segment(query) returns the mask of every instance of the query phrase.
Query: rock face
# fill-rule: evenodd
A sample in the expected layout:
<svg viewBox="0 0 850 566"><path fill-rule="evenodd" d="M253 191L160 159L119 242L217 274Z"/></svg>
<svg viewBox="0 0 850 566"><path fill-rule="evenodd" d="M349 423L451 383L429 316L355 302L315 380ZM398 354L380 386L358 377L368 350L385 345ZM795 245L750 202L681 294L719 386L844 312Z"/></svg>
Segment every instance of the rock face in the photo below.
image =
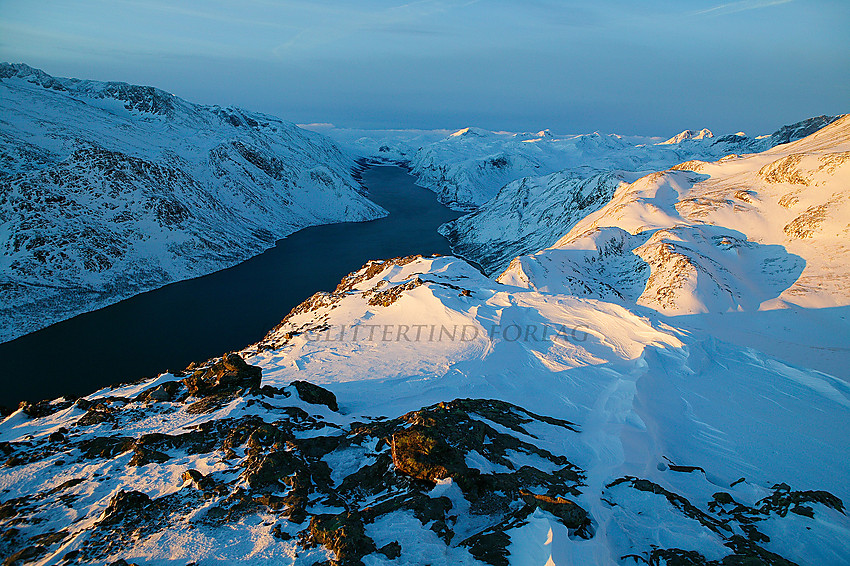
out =
<svg viewBox="0 0 850 566"><path fill-rule="evenodd" d="M196 105L152 87L57 78L25 65L1 64L0 69L0 110L4 121L0 143L0 220L7 228L0 239L0 340L5 341L54 322L178 280L201 275L236 264L273 246L275 241L307 225L378 218L384 211L363 197L352 171L356 162L328 139L276 118L235 108Z"/></svg>

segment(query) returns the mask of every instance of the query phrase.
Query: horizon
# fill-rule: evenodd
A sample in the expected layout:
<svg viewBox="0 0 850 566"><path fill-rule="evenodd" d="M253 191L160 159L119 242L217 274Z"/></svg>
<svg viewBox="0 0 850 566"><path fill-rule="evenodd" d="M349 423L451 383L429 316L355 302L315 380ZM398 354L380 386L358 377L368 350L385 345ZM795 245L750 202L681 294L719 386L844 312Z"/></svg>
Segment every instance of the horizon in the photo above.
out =
<svg viewBox="0 0 850 566"><path fill-rule="evenodd" d="M236 106L273 115L300 124L329 123L343 129L456 130L470 125L490 130L572 133L601 132L666 138L684 130L707 128L718 134L743 131L752 136L769 134L783 125L819 115L845 113L850 86L850 54L844 47L844 32L850 23L850 5L832 1L758 0L674 3L655 1L640 8L611 0L598 5L537 1L516 6L509 2L424 0L410 3L372 1L353 7L311 2L185 3L179 6L135 1L33 4L14 0L0 5L0 60L22 62L54 76L151 85L196 103Z"/></svg>

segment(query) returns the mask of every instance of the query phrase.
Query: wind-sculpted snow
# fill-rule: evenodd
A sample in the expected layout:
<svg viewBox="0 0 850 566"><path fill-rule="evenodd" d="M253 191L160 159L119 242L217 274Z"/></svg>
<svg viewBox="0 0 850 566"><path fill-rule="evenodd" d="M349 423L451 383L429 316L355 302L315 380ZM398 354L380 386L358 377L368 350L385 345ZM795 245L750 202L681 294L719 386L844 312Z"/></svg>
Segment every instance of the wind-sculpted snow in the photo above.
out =
<svg viewBox="0 0 850 566"><path fill-rule="evenodd" d="M607 204L574 225L554 246L529 256L516 258L499 279L503 283L647 306L665 314L681 314L765 309L788 304L812 307L846 305L850 296L850 260L846 243L850 222L850 117L845 116L806 138L758 154L725 158L713 163L689 162L621 186Z"/></svg>
<svg viewBox="0 0 850 566"><path fill-rule="evenodd" d="M332 293L319 293L295 309L258 344L157 378L104 389L85 397L24 404L0 423L0 449L5 459L0 476L0 550L13 563L140 563L431 564L840 564L850 556L850 520L846 517L848 444L843 425L850 416L850 389L843 381L696 333L685 333L615 304L498 284L455 257L410 257L374 261L344 278Z"/></svg>
<svg viewBox="0 0 850 566"><path fill-rule="evenodd" d="M385 212L362 196L351 172L353 161L329 140L276 118L237 109L195 105L152 87L57 78L26 66L4 64L0 66L0 161L0 340L7 340L51 323L173 281L198 276L238 263L272 246L275 241L307 225L376 218Z"/></svg>

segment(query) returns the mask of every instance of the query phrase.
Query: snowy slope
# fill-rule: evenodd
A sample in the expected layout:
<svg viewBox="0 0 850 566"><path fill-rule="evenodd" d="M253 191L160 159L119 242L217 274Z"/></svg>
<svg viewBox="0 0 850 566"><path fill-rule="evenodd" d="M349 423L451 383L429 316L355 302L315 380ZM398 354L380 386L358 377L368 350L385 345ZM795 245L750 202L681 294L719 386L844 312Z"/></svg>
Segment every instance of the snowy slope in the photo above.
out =
<svg viewBox="0 0 850 566"><path fill-rule="evenodd" d="M847 245L850 210L850 116L845 116L804 139L744 157L731 156L713 163L690 161L663 172L654 173L619 188L608 204L579 222L552 247L532 255L515 259L498 280L506 283L555 292L636 303L670 315L774 308L788 304L817 308L847 305L850 298L850 258Z"/></svg>
<svg viewBox="0 0 850 566"><path fill-rule="evenodd" d="M850 388L844 381L697 333L685 333L620 305L495 283L459 259L413 257L372 262L344 279L333 293L319 293L294 310L264 340L240 353L254 369L232 356L191 367L187 373L99 391L83 400L25 405L0 424L0 448L8 459L0 479L0 525L14 527L0 545L38 563L58 563L63 555L85 563L105 564L118 559L157 564L178 562L311 564L329 558L332 564L635 564L693 563L844 564L850 562L850 521L845 514L850 446L843 431L850 415Z"/></svg>
<svg viewBox="0 0 850 566"><path fill-rule="evenodd" d="M495 197L473 212L440 227L439 231L449 240L454 253L478 263L489 274L498 273L506 268L512 259L550 246L577 222L609 201L619 186L637 179L641 174L618 170L601 172L585 166L543 176L531 176L506 184Z"/></svg>
<svg viewBox="0 0 850 566"><path fill-rule="evenodd" d="M198 276L238 263L272 246L276 240L305 226L349 220L366 220L381 216L385 212L362 196L350 172L354 162L328 139L276 118L237 109L195 105L152 87L55 78L25 65L1 64L0 69L0 334L1 342L71 316L177 280Z"/></svg>
<svg viewBox="0 0 850 566"><path fill-rule="evenodd" d="M600 208L608 202L621 182L636 180L641 174L667 168L687 160L714 160L733 154L758 152L805 137L836 118L821 116L783 127L772 135L753 139L740 133L714 139L707 130L696 132L688 130L660 144L632 143L594 152L565 150L563 164L566 169L547 175L522 178L501 187L495 197L482 205L474 212L444 226L441 230L451 242L455 252L482 265L487 273L493 274L503 271L514 257L529 254L552 245L586 215Z"/></svg>

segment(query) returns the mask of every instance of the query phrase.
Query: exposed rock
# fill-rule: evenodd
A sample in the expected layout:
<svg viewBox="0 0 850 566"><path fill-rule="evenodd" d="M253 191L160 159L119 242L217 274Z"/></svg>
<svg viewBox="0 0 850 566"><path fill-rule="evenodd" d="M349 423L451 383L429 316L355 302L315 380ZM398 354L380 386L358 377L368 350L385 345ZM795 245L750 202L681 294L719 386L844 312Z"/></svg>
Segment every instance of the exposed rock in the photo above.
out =
<svg viewBox="0 0 850 566"><path fill-rule="evenodd" d="M131 449L136 445L134 439L126 437L114 436L116 437L96 437L84 440L78 445L84 457L90 459L101 458L106 459L110 459Z"/></svg>
<svg viewBox="0 0 850 566"><path fill-rule="evenodd" d="M72 405L73 401L61 400L56 401L44 400L36 402L22 401L18 407L30 418L38 418L51 415Z"/></svg>
<svg viewBox="0 0 850 566"><path fill-rule="evenodd" d="M363 268L344 277L334 290L333 294L340 294L349 292L353 289L360 283L368 280L395 266L401 267L410 263L422 257L421 255L409 255L411 256L400 257L384 260L370 260Z"/></svg>
<svg viewBox="0 0 850 566"><path fill-rule="evenodd" d="M813 518L813 508L804 504L809 503L818 503L844 514L844 505L841 499L826 491L793 491L790 486L784 483L773 485L774 494L758 502L757 507L762 513L776 513L783 518L790 511L797 514Z"/></svg>
<svg viewBox="0 0 850 566"><path fill-rule="evenodd" d="M163 383L146 390L137 396L136 400L143 401L147 400L161 402L170 401L174 399L177 394L180 387L180 382L174 381Z"/></svg>
<svg viewBox="0 0 850 566"><path fill-rule="evenodd" d="M108 506L104 511L98 525L113 525L120 522L140 520L145 518L146 511L152 504L150 497L143 493L136 491L125 491L121 490L110 501Z"/></svg>
<svg viewBox="0 0 850 566"><path fill-rule="evenodd" d="M26 563L30 563L42 555L46 552L46 548L39 545L32 546L29 546L18 551L6 558L3 563L4 566L15 566L22 565Z"/></svg>
<svg viewBox="0 0 850 566"><path fill-rule="evenodd" d="M188 406L185 410L190 414L205 414L213 412L219 409L237 397L235 393L224 393L222 394L211 394L202 398Z"/></svg>
<svg viewBox="0 0 850 566"><path fill-rule="evenodd" d="M528 504L537 507L554 515L559 518L564 525L571 529L577 530L581 529L585 536L582 538L590 538L589 534L586 530L590 525L590 519L588 513L574 502L565 498L542 495L521 491L524 501Z"/></svg>
<svg viewBox="0 0 850 566"><path fill-rule="evenodd" d="M767 550L761 545L770 542L770 538L758 530L758 523L768 518L772 512L784 517L788 511L809 518L814 518L814 509L804 503L818 503L843 513L843 504L840 499L825 491L794 491L786 484L773 485L774 493L750 507L736 501L728 492L716 492L707 506L709 513L700 510L684 497L648 480L633 478L622 478L610 484L608 488L627 485L641 491L662 495L678 511L695 520L721 538L732 553L719 561L710 561L697 551L677 548L653 549L649 554L647 564L665 564L715 566L762 564L780 566L790 566L794 563L777 554ZM647 561L643 557L629 555L625 557Z"/></svg>
<svg viewBox="0 0 850 566"><path fill-rule="evenodd" d="M290 384L296 388L299 398L308 403L325 405L333 411L339 411L335 395L331 392L317 385L304 381L297 380Z"/></svg>
<svg viewBox="0 0 850 566"><path fill-rule="evenodd" d="M372 306L379 306L388 307L399 299L404 292L415 288L422 285L423 281L418 277L417 277L405 283L393 286L385 290L375 292L369 299L368 304Z"/></svg>
<svg viewBox="0 0 850 566"><path fill-rule="evenodd" d="M88 404L88 409L86 413L76 421L78 426L90 426L111 421L112 419L112 409L108 406L102 403L97 403L95 404Z"/></svg>
<svg viewBox="0 0 850 566"><path fill-rule="evenodd" d="M826 218L828 210L828 205L810 206L807 210L784 227L784 231L790 238L801 239L812 237Z"/></svg>
<svg viewBox="0 0 850 566"><path fill-rule="evenodd" d="M401 556L402 547L397 541L393 541L378 549L378 552L382 554L388 558L388 559L393 560Z"/></svg>
<svg viewBox="0 0 850 566"><path fill-rule="evenodd" d="M142 466L153 463L162 463L169 460L170 456L162 452L136 444L134 447L134 454L129 463L132 466Z"/></svg>
<svg viewBox="0 0 850 566"><path fill-rule="evenodd" d="M462 455L438 437L429 435L427 430L408 429L392 434L392 456L393 464L398 471L414 478L431 482L468 472L468 468L463 462Z"/></svg>
<svg viewBox="0 0 850 566"><path fill-rule="evenodd" d="M311 518L308 530L300 534L306 545L319 544L324 546L335 553L335 558L330 563L334 565L345 566L359 566L363 564L362 557L376 551L374 541L366 535L362 520L357 513L344 512L337 515L315 515Z"/></svg>
<svg viewBox="0 0 850 566"><path fill-rule="evenodd" d="M258 389L261 381L262 370L256 366L249 366L238 354L228 354L208 368L196 371L190 376L185 378L181 381L186 385L191 396L201 397L231 393L244 389Z"/></svg>
<svg viewBox="0 0 850 566"><path fill-rule="evenodd" d="M279 482L290 476L303 467L302 463L294 452L279 450L266 454L251 454L246 461L243 476L252 488L281 487Z"/></svg>
<svg viewBox="0 0 850 566"><path fill-rule="evenodd" d="M55 431L48 436L48 441L53 442L63 442L65 439L65 435L60 431Z"/></svg>
<svg viewBox="0 0 850 566"><path fill-rule="evenodd" d="M188 483L196 489L204 490L212 488L214 485L213 481L197 470L190 469L183 472L181 476L183 483Z"/></svg>

